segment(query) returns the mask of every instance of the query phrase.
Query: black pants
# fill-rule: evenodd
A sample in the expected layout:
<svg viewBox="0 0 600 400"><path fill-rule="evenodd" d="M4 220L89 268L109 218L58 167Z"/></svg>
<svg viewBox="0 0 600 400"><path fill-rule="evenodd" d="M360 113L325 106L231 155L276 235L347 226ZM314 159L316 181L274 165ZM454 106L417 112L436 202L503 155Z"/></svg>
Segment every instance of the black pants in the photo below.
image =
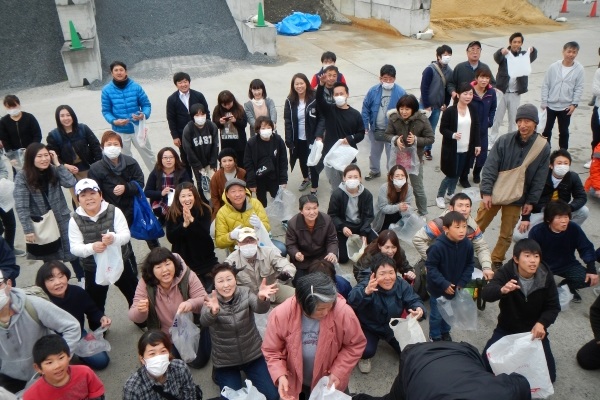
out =
<svg viewBox="0 0 600 400"><path fill-rule="evenodd" d="M546 109L547 113L547 119L545 128L543 132L543 136L545 136L551 145L551 140L552 132L556 119L558 120L559 136L559 148L567 150L568 149L569 135L569 128L571 117L572 116L568 115L567 116L568 110L555 111L547 107Z"/></svg>
<svg viewBox="0 0 600 400"><path fill-rule="evenodd" d="M347 247L346 244L348 239L342 232L337 232L338 241L339 245L339 256L338 263L346 263L349 259L347 251ZM371 229L367 237L367 244L371 243L373 240L377 239L377 234ZM353 234L359 234L359 229L351 229Z"/></svg>
<svg viewBox="0 0 600 400"><path fill-rule="evenodd" d="M184 165L187 172L190 178L194 178L191 167L188 161L187 155L184 149L183 145L179 147L178 147L180 154L181 160ZM197 183L199 184L199 180Z"/></svg>
<svg viewBox="0 0 600 400"><path fill-rule="evenodd" d="M134 256L124 259L124 269L122 274L118 281L115 284L123 294L130 308L133 303L133 299L138 282L137 274L138 275L136 260ZM104 312L105 308L105 304L109 287L95 284L95 271L85 270L85 288L99 309ZM97 326L93 327L90 322L90 330L96 330Z"/></svg>
<svg viewBox="0 0 600 400"><path fill-rule="evenodd" d="M207 364L211 357L212 343L208 326L201 329L199 341L199 345L198 350L196 354L196 358L192 362L187 363L191 368L198 369L203 368ZM173 356L178 359L182 359L178 351L174 345L172 349Z"/></svg>
<svg viewBox="0 0 600 400"><path fill-rule="evenodd" d="M594 150L594 149L600 142L600 129L599 112L599 108L594 106L591 120L592 140L591 144L592 148L592 154Z"/></svg>
<svg viewBox="0 0 600 400"><path fill-rule="evenodd" d="M16 222L15 218L14 209L6 211L0 208L0 235L4 235L4 239L5 239L10 248L14 250L14 246L16 227Z"/></svg>
<svg viewBox="0 0 600 400"><path fill-rule="evenodd" d="M256 194L257 198L261 203L263 207L267 207L267 192L272 196L270 197L275 197L279 189L279 185L277 177L270 175L263 177L257 178L256 181L257 186L256 190Z"/></svg>
<svg viewBox="0 0 600 400"><path fill-rule="evenodd" d="M0 373L0 386L4 388L8 391L12 393L16 393L24 389L28 381L19 380Z"/></svg>

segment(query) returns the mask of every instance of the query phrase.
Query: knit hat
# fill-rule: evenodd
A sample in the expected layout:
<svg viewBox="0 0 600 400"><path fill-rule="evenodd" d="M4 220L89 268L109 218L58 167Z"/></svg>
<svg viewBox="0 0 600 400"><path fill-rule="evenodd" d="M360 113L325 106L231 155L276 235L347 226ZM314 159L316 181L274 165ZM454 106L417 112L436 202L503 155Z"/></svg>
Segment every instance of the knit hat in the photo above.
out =
<svg viewBox="0 0 600 400"><path fill-rule="evenodd" d="M219 163L223 157L232 157L237 163L237 155L235 151L233 149L229 148L224 148L226 149L223 149L219 152L218 157Z"/></svg>
<svg viewBox="0 0 600 400"><path fill-rule="evenodd" d="M225 185L225 192L227 192L229 188L236 185L246 188L246 183L242 180L237 178L233 178L233 179L228 180Z"/></svg>
<svg viewBox="0 0 600 400"><path fill-rule="evenodd" d="M515 121L522 119L527 119L532 121L536 123L536 125L539 124L538 109L532 104L528 103L522 105L518 107Z"/></svg>

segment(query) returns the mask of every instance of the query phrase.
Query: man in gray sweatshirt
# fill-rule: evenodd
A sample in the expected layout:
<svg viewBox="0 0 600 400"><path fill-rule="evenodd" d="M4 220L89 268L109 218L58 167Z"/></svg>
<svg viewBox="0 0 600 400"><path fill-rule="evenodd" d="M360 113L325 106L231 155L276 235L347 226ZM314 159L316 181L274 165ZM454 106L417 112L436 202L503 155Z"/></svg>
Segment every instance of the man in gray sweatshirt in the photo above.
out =
<svg viewBox="0 0 600 400"><path fill-rule="evenodd" d="M541 109L547 111L547 118L546 125L543 132L543 136L547 138L550 143L555 120L558 119L559 133L559 147L562 149L568 149L569 134L569 128L571 116L577 107L581 98L584 87L584 68L580 63L575 60L579 50L579 46L577 42L568 42L563 47L563 59L555 62L549 68L545 75L541 91Z"/></svg>

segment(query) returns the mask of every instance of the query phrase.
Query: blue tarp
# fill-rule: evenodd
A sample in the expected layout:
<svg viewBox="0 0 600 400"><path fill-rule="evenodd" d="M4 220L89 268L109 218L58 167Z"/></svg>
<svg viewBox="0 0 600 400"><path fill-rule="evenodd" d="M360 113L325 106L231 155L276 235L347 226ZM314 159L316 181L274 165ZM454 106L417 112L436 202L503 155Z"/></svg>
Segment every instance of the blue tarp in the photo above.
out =
<svg viewBox="0 0 600 400"><path fill-rule="evenodd" d="M314 31L319 29L322 23L320 15L299 12L295 12L286 17L280 22L276 24L277 33L281 35L287 35L292 36L300 34L307 31Z"/></svg>

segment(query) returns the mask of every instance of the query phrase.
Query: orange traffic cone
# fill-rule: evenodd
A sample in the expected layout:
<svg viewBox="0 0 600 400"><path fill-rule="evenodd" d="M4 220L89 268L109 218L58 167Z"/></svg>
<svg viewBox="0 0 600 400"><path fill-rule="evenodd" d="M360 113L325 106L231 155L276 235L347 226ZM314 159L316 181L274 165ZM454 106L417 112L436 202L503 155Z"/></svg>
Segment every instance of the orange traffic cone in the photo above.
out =
<svg viewBox="0 0 600 400"><path fill-rule="evenodd" d="M593 1L593 4L589 14L588 17L598 17L597 12L597 0Z"/></svg>
<svg viewBox="0 0 600 400"><path fill-rule="evenodd" d="M568 10L568 0L564 0L563 5L561 9L560 13L566 13L570 12Z"/></svg>

